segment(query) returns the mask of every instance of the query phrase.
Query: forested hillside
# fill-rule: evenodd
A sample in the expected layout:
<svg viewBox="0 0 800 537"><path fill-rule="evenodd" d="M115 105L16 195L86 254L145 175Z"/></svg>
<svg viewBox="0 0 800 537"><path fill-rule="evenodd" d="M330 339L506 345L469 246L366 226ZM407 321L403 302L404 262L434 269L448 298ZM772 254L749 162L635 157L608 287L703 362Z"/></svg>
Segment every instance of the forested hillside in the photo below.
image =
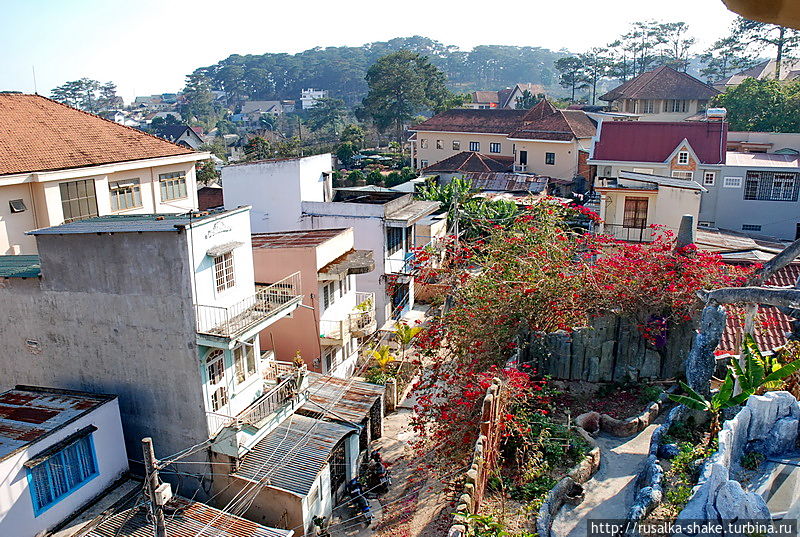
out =
<svg viewBox="0 0 800 537"><path fill-rule="evenodd" d="M462 91L477 89L497 89L521 82L530 82L550 86L558 85L558 76L553 67L556 60L564 54L537 47L493 46L479 46L468 52L424 37L416 36L371 43L358 47L313 48L296 54L268 53L261 55L232 55L216 64L196 70L194 74L204 74L211 80L213 89L224 90L236 97L248 97L252 99L297 99L303 86L330 90L331 97L342 99L349 105L358 104L368 91L364 77L367 70L379 57L403 49L428 55L432 63L444 71L451 89Z"/></svg>

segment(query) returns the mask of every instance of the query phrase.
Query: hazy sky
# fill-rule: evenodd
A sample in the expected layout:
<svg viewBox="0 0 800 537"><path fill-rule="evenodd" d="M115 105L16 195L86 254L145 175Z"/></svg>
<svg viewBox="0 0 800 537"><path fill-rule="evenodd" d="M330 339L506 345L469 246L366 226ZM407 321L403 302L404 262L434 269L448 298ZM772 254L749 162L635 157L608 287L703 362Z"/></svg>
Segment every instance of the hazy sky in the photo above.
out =
<svg viewBox="0 0 800 537"><path fill-rule="evenodd" d="M135 95L177 91L183 87L184 76L198 67L212 64L234 53L296 52L314 47L355 45L402 36L421 35L467 49L479 44L532 46L579 51L606 44L625 31L631 21L652 19L688 22L701 50L726 33L734 17L719 0L613 0L602 2L595 0L507 0L500 2L409 0L388 2L302 0L295 2L268 0L182 0L0 0L0 90L34 91L32 65L35 69L38 93L47 95L54 86L82 77L115 82L127 103Z"/></svg>

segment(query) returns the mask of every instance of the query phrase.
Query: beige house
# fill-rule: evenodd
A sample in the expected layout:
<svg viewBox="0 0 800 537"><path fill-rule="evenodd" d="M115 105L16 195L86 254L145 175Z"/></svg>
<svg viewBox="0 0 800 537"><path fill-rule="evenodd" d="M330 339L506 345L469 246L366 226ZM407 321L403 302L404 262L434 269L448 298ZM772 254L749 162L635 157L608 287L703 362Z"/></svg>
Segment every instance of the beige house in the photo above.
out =
<svg viewBox="0 0 800 537"><path fill-rule="evenodd" d="M601 195L599 215L604 222L600 224L598 232L610 235L621 240L636 242L650 242L660 232L650 226L659 226L676 233L679 228L682 216L688 214L693 215L696 224L700 209L701 193L708 191L696 181L649 174L629 172L621 172L617 178L598 178L595 185L595 191Z"/></svg>
<svg viewBox="0 0 800 537"><path fill-rule="evenodd" d="M729 88L737 86L745 80L751 78L761 80L774 80L776 72L777 63L774 59L761 62L748 69L732 75L727 78L714 83L714 87L720 91L724 92ZM800 78L800 60L783 58L781 62L781 66L779 78L782 81L793 81Z"/></svg>
<svg viewBox="0 0 800 537"><path fill-rule="evenodd" d="M626 82L601 96L600 99L608 102L609 110L640 115L639 121L682 121L705 112L710 99L719 94L718 90L687 74L665 65L654 70L646 72Z"/></svg>
<svg viewBox="0 0 800 537"><path fill-rule="evenodd" d="M417 169L425 168L454 156L464 151L476 152L492 158L501 157L513 158L513 170L522 173L534 173L557 178L570 179L578 175L588 177L589 169L585 164L592 138L596 132L596 123L581 110L560 110L544 99L531 110L502 109L482 110L454 109L442 112L410 129L415 133L411 140L412 161Z"/></svg>
<svg viewBox="0 0 800 537"><path fill-rule="evenodd" d="M25 232L100 215L159 213L181 213L197 208L195 162L209 158L209 153L199 153L148 134L78 110L37 95L0 93L0 184L0 254L36 254L36 241Z"/></svg>

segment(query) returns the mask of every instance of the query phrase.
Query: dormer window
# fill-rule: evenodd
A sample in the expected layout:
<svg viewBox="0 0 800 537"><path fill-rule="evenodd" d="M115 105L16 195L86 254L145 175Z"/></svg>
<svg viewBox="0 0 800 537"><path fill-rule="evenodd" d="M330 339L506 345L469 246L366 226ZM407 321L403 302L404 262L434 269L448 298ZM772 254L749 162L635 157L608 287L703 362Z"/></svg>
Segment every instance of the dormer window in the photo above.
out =
<svg viewBox="0 0 800 537"><path fill-rule="evenodd" d="M687 151L682 151L678 153L678 164L685 165L689 163L689 152Z"/></svg>

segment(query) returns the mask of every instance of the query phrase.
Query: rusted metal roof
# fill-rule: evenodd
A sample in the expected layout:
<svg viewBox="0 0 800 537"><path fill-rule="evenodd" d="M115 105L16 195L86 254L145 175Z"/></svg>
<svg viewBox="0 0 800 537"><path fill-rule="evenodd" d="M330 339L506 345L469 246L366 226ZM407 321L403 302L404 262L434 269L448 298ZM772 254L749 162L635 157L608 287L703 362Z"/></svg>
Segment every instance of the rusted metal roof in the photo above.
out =
<svg viewBox="0 0 800 537"><path fill-rule="evenodd" d="M303 248L317 246L344 232L348 228L335 228L333 229L321 229L298 231L290 231L266 233L256 233L252 234L252 242L254 248Z"/></svg>
<svg viewBox="0 0 800 537"><path fill-rule="evenodd" d="M310 400L302 406L300 412L336 421L345 421L360 425L365 418L369 417L370 411L375 402L381 399L386 387L370 383L345 379L309 372L308 376L309 384L308 391Z"/></svg>
<svg viewBox="0 0 800 537"><path fill-rule="evenodd" d="M334 449L343 438L358 431L355 427L343 425L294 414L261 440L242 458L239 470L232 475L258 482L263 480L264 486L272 486L302 497L307 495L320 472L328 461Z"/></svg>
<svg viewBox="0 0 800 537"><path fill-rule="evenodd" d="M60 429L103 404L115 398L115 396L27 386L17 386L16 388L0 394L0 461L33 443Z"/></svg>
<svg viewBox="0 0 800 537"><path fill-rule="evenodd" d="M175 495L165 507L166 529L167 537L195 537L199 536L216 537L291 537L295 534L292 530L274 529L219 510L202 503L189 500ZM139 505L118 511L101 522L82 537L152 537L154 533L154 526L148 519L147 506Z"/></svg>
<svg viewBox="0 0 800 537"><path fill-rule="evenodd" d="M515 192L532 193L537 194L543 192L546 188L550 178L543 176L512 173L468 173L464 176L471 181L473 188L483 191L510 192ZM450 181L441 180L445 184Z"/></svg>

